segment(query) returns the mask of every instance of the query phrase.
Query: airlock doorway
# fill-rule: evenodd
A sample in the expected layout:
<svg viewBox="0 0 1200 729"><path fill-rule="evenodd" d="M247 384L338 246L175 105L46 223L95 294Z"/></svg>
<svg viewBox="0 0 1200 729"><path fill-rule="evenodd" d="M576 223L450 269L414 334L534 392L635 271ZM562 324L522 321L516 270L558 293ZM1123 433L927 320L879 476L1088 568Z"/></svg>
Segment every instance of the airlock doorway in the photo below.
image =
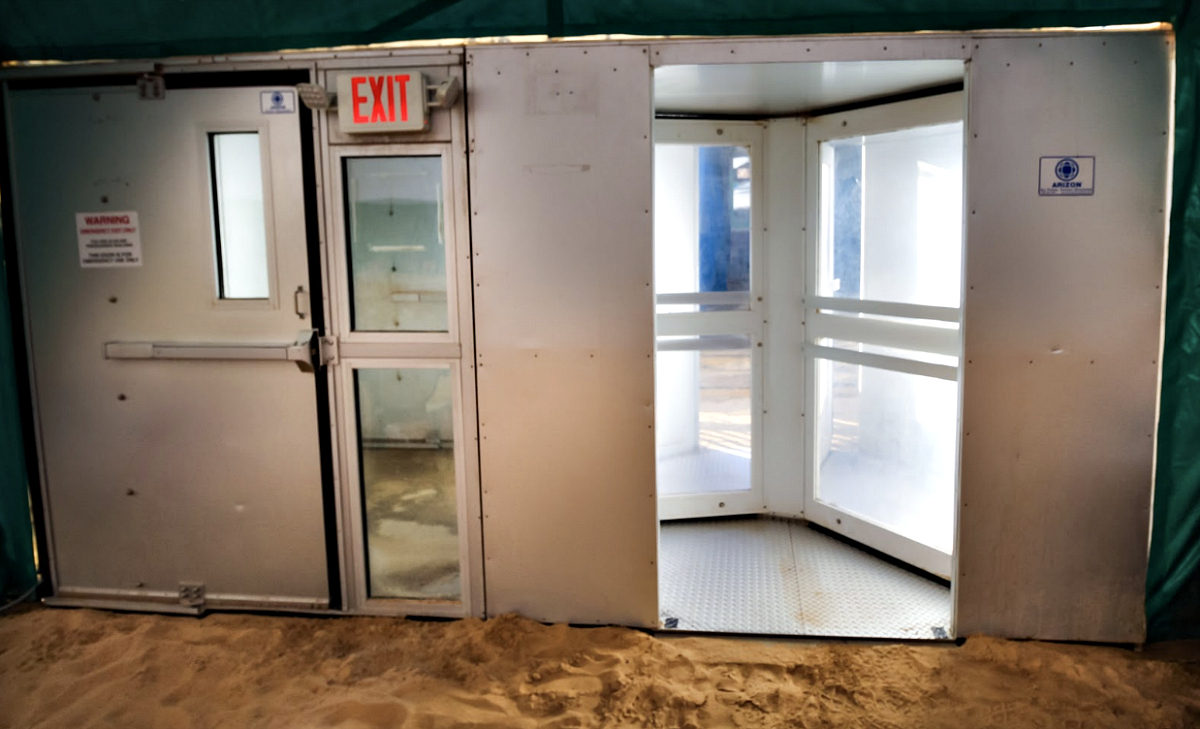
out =
<svg viewBox="0 0 1200 729"><path fill-rule="evenodd" d="M961 60L663 66L655 70L655 163L656 405L660 534L660 617L667 628L701 631L936 639L952 635L951 573L957 486L964 94ZM720 469L710 452L735 442L737 414L745 433L745 470ZM704 272L722 268L750 273L736 294L718 289ZM671 362L686 345L693 352L688 363ZM739 241L736 225L744 220L750 233ZM694 468L680 477L681 453ZM713 247L714 229L726 243Z"/></svg>

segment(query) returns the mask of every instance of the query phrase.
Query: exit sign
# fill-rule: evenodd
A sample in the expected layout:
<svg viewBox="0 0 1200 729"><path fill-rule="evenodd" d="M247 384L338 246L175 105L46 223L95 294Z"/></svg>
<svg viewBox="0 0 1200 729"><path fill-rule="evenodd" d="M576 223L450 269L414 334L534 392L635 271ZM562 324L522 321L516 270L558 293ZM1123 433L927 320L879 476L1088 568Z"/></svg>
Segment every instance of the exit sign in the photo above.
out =
<svg viewBox="0 0 1200 729"><path fill-rule="evenodd" d="M408 131L425 131L427 122L426 97L424 79L420 71L386 70L346 72L338 76L338 96L337 100L339 127L343 133L366 133Z"/></svg>

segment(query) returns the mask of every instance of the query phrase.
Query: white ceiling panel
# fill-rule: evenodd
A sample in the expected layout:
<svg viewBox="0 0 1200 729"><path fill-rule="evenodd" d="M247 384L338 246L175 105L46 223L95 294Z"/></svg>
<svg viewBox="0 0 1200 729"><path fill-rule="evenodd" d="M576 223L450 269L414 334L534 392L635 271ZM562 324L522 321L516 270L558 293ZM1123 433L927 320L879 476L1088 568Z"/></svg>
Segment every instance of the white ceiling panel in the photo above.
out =
<svg viewBox="0 0 1200 729"><path fill-rule="evenodd" d="M898 61L738 64L666 66L655 69L654 84L656 113L785 116L963 81L964 63L954 60Z"/></svg>

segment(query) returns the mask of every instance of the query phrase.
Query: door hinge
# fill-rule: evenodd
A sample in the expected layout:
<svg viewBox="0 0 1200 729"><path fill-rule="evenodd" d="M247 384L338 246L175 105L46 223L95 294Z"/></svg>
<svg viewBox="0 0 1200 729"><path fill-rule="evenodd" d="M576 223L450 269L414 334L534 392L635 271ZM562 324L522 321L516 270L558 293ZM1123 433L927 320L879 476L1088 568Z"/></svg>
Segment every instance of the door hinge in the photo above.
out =
<svg viewBox="0 0 1200 729"><path fill-rule="evenodd" d="M201 608L205 607L206 597L206 588L204 583L189 583L181 582L178 586L178 595L180 604L188 607Z"/></svg>
<svg viewBox="0 0 1200 729"><path fill-rule="evenodd" d="M327 366L337 364L339 355L337 338L330 336L324 336L319 338L319 357L321 366Z"/></svg>
<svg viewBox="0 0 1200 729"><path fill-rule="evenodd" d="M140 100L163 100L165 97L165 83L164 78L161 74L155 73L149 73L141 75L137 80L138 95Z"/></svg>

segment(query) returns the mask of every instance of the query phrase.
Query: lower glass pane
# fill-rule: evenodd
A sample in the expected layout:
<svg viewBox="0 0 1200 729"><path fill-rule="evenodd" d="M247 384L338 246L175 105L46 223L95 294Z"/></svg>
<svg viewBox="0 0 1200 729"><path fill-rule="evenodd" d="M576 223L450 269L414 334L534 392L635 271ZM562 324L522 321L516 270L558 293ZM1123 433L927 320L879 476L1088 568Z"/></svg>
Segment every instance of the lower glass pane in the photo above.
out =
<svg viewBox="0 0 1200 729"><path fill-rule="evenodd" d="M957 382L816 358L817 390L817 500L830 506L867 519L888 530L947 553L951 552L954 526L954 494L957 433Z"/></svg>
<svg viewBox="0 0 1200 729"><path fill-rule="evenodd" d="M748 337L699 337L692 340L698 348L710 344L721 348L693 350L679 349L659 350L656 361L656 402L658 489L660 495L745 491L751 489L752 423L751 404L752 364Z"/></svg>
<svg viewBox="0 0 1200 729"><path fill-rule="evenodd" d="M360 369L355 371L363 515L366 537L368 592L371 598L461 600L456 481L454 451L452 377L449 367L390 369Z"/></svg>

